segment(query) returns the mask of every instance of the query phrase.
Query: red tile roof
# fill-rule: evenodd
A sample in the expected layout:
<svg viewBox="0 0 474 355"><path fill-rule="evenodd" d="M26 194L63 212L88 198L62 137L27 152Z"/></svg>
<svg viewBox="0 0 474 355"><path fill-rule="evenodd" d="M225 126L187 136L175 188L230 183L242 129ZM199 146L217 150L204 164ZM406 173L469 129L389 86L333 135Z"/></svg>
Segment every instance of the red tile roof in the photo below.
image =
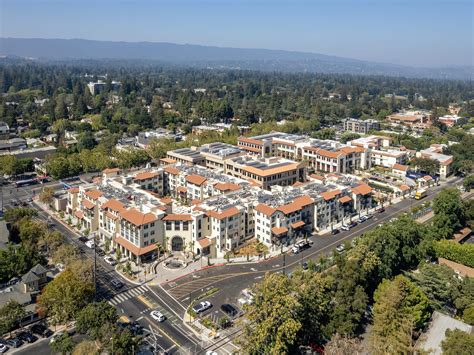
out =
<svg viewBox="0 0 474 355"><path fill-rule="evenodd" d="M101 209L109 209L114 211L121 212L125 210L125 206L119 201L115 199L110 199L100 206Z"/></svg>
<svg viewBox="0 0 474 355"><path fill-rule="evenodd" d="M290 214L299 210L303 207L302 206L296 203L293 202L282 206L278 206L277 210L282 212L287 215L288 214Z"/></svg>
<svg viewBox="0 0 474 355"><path fill-rule="evenodd" d="M103 172L105 174L117 173L121 171L120 170L119 168L106 168L108 169L104 169Z"/></svg>
<svg viewBox="0 0 474 355"><path fill-rule="evenodd" d="M89 197L94 200L96 200L103 195L103 192L100 191L96 189L92 189L85 192L85 195Z"/></svg>
<svg viewBox="0 0 474 355"><path fill-rule="evenodd" d="M179 170L171 166L168 166L164 168L164 171L168 173L173 175L177 175L179 174Z"/></svg>
<svg viewBox="0 0 474 355"><path fill-rule="evenodd" d="M71 188L67 190L68 193L75 194L79 192L79 188Z"/></svg>
<svg viewBox="0 0 474 355"><path fill-rule="evenodd" d="M143 213L133 208L130 209L122 212L121 213L122 218L135 225L135 226L139 226L156 221L158 219L154 214L150 213Z"/></svg>
<svg viewBox="0 0 474 355"><path fill-rule="evenodd" d="M214 218L221 220L240 213L240 210L236 207L232 207L227 209L226 209L221 212L211 211L207 211L207 215Z"/></svg>
<svg viewBox="0 0 474 355"><path fill-rule="evenodd" d="M185 193L187 192L187 188L182 186L178 186L180 187L177 187L177 192L180 193Z"/></svg>
<svg viewBox="0 0 474 355"><path fill-rule="evenodd" d="M190 214L169 214L163 218L163 221L192 221L192 218Z"/></svg>
<svg viewBox="0 0 474 355"><path fill-rule="evenodd" d="M210 239L206 237L204 238L203 238L199 240L198 241L198 242L202 248L204 248L209 247L212 243Z"/></svg>
<svg viewBox="0 0 474 355"><path fill-rule="evenodd" d="M352 192L356 194L357 195L366 195L371 193L372 192L372 188L368 185L364 183L365 184L361 184L354 188L352 188Z"/></svg>
<svg viewBox="0 0 474 355"><path fill-rule="evenodd" d="M138 181L145 180L151 179L160 175L159 173L155 172L143 172L141 173L137 173L139 174L135 175L134 180L140 180Z"/></svg>
<svg viewBox="0 0 474 355"><path fill-rule="evenodd" d="M273 234L278 235L284 234L284 233L288 232L288 229L285 227L273 227L271 230Z"/></svg>
<svg viewBox="0 0 474 355"><path fill-rule="evenodd" d="M333 190L321 193L321 195L325 201L328 201L334 198L338 195L342 193L341 192L338 188L337 190Z"/></svg>
<svg viewBox="0 0 474 355"><path fill-rule="evenodd" d="M291 226L294 229L301 227L305 225L305 222L301 221L297 221L299 222L292 223Z"/></svg>
<svg viewBox="0 0 474 355"><path fill-rule="evenodd" d="M204 177L196 174L192 174L187 176L186 176L185 180L190 183L199 186L203 184L203 183L207 181L208 180Z"/></svg>
<svg viewBox="0 0 474 355"><path fill-rule="evenodd" d="M393 165L392 169L403 171L407 171L409 167L406 165L404 165L396 163L396 164Z"/></svg>
<svg viewBox="0 0 474 355"><path fill-rule="evenodd" d="M75 217L77 217L79 219L83 219L84 217L84 213L82 211L76 210L74 213Z"/></svg>
<svg viewBox="0 0 474 355"><path fill-rule="evenodd" d="M221 191L235 191L241 189L241 186L237 184L229 182L224 183L220 183L220 182L214 185L215 188Z"/></svg>
<svg viewBox="0 0 474 355"><path fill-rule="evenodd" d="M116 236L115 241L116 242L124 247L124 248L128 250L133 254L137 256L143 255L148 253L156 249L158 247L154 243L148 246L141 248L135 245L129 241L122 237L117 237Z"/></svg>
<svg viewBox="0 0 474 355"><path fill-rule="evenodd" d="M168 164L172 164L176 163L176 160L175 160L171 158L164 158L160 159L160 161L165 163Z"/></svg>
<svg viewBox="0 0 474 355"><path fill-rule="evenodd" d="M263 143L262 141L250 138L244 137L245 136L240 136L238 139L238 141L247 143L252 144L258 145L262 145Z"/></svg>
<svg viewBox="0 0 474 355"><path fill-rule="evenodd" d="M342 203L346 203L351 201L352 199L352 198L348 196L344 196L340 198L339 197L339 202Z"/></svg>
<svg viewBox="0 0 474 355"><path fill-rule="evenodd" d="M93 209L96 205L88 200L84 199L83 199L81 203L82 203L82 205L88 209Z"/></svg>
<svg viewBox="0 0 474 355"><path fill-rule="evenodd" d="M262 203L261 203L256 206L255 210L265 215L269 216L273 215L276 211L276 209L274 209L267 205Z"/></svg>

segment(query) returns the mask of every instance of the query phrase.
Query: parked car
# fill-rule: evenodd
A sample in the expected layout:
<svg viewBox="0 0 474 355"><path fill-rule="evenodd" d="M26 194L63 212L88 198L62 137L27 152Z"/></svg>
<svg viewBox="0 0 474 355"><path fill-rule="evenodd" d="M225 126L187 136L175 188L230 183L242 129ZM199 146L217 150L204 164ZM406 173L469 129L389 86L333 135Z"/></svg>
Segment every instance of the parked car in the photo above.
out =
<svg viewBox="0 0 474 355"><path fill-rule="evenodd" d="M89 241L85 242L85 244L88 248L93 249L95 246L94 240L87 240Z"/></svg>
<svg viewBox="0 0 474 355"><path fill-rule="evenodd" d="M80 241L83 243L84 243L88 242L88 238L85 237L85 236L81 236L77 239Z"/></svg>
<svg viewBox="0 0 474 355"><path fill-rule="evenodd" d="M49 343L51 344L55 342L56 340L60 338L65 334L66 334L65 332L61 331L59 332L54 334L51 338Z"/></svg>
<svg viewBox="0 0 474 355"><path fill-rule="evenodd" d="M49 329L43 324L38 323L34 325L29 329L33 332L33 333L44 338L46 338L52 335L52 331Z"/></svg>
<svg viewBox="0 0 474 355"><path fill-rule="evenodd" d="M160 312L155 310L155 311L150 312L150 316L155 320L161 323L162 321L163 323L166 319L166 317Z"/></svg>
<svg viewBox="0 0 474 355"><path fill-rule="evenodd" d="M6 341L6 343L9 347L14 348L18 348L22 346L23 345L23 341L17 337L10 339Z"/></svg>
<svg viewBox="0 0 474 355"><path fill-rule="evenodd" d="M60 263L59 263L55 265L56 269L61 272L64 271L65 267L64 264Z"/></svg>
<svg viewBox="0 0 474 355"><path fill-rule="evenodd" d="M0 343L0 353L3 353L7 351L8 349L7 345L3 343Z"/></svg>
<svg viewBox="0 0 474 355"><path fill-rule="evenodd" d="M353 228L353 227L357 226L357 222L354 221L349 224L349 228Z"/></svg>
<svg viewBox="0 0 474 355"><path fill-rule="evenodd" d="M193 306L193 311L198 314L203 312L212 307L212 304L208 301L203 301Z"/></svg>
<svg viewBox="0 0 474 355"><path fill-rule="evenodd" d="M104 259L104 261L108 264L113 266L117 264L117 261L113 258L110 256L105 256Z"/></svg>
<svg viewBox="0 0 474 355"><path fill-rule="evenodd" d="M123 287L124 285L122 281L121 283L121 281L117 279L113 279L112 281L111 279L111 283L113 287L117 290Z"/></svg>
<svg viewBox="0 0 474 355"><path fill-rule="evenodd" d="M378 212L378 213L382 213L385 212L385 207L384 209L383 207L379 209Z"/></svg>
<svg viewBox="0 0 474 355"><path fill-rule="evenodd" d="M350 226L346 225L342 225L341 228L341 229L345 231L349 231L350 230Z"/></svg>
<svg viewBox="0 0 474 355"><path fill-rule="evenodd" d="M340 230L338 229L334 229L331 231L331 235L336 235L340 233Z"/></svg>
<svg viewBox="0 0 474 355"><path fill-rule="evenodd" d="M105 251L104 251L100 248L96 248L96 253L97 255L102 257L105 256Z"/></svg>
<svg viewBox="0 0 474 355"><path fill-rule="evenodd" d="M222 304L221 306L221 310L227 315L232 318L236 316L239 312L237 308L230 304Z"/></svg>
<svg viewBox="0 0 474 355"><path fill-rule="evenodd" d="M304 270L308 270L309 267L308 262L303 262L302 265L302 269Z"/></svg>
<svg viewBox="0 0 474 355"><path fill-rule="evenodd" d="M31 343L35 342L38 338L29 331L23 331L17 335L18 338L29 343Z"/></svg>
<svg viewBox="0 0 474 355"><path fill-rule="evenodd" d="M344 252L345 248L344 244L341 244L337 246L336 249L337 252L340 253Z"/></svg>

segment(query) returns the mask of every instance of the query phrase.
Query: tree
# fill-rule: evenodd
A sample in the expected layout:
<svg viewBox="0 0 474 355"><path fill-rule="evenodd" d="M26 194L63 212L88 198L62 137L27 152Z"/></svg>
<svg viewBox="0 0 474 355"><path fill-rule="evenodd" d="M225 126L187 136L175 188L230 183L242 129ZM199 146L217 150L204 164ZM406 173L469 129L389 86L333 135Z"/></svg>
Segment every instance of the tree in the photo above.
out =
<svg viewBox="0 0 474 355"><path fill-rule="evenodd" d="M464 178L463 185L465 187L466 191L469 191L474 188L474 174L471 174Z"/></svg>
<svg viewBox="0 0 474 355"><path fill-rule="evenodd" d="M47 250L50 255L54 255L55 251L62 245L65 239L63 235L58 231L51 231L53 232L49 232L45 233L40 241L40 244L44 245L47 249Z"/></svg>
<svg viewBox="0 0 474 355"><path fill-rule="evenodd" d="M54 190L50 187L44 187L41 192L39 196L39 198L40 202L41 202L48 205L53 201L54 194Z"/></svg>
<svg viewBox="0 0 474 355"><path fill-rule="evenodd" d="M419 158L415 157L410 161L410 165L414 167L419 171L421 171L426 173L430 175L434 175L438 173L439 171L440 163L436 160L431 159L427 158Z"/></svg>
<svg viewBox="0 0 474 355"><path fill-rule="evenodd" d="M60 263L66 266L67 267L68 266L73 262L77 260L80 254L76 247L70 244L63 244L58 246L58 248L54 250L52 257L53 262L56 264Z"/></svg>
<svg viewBox="0 0 474 355"><path fill-rule="evenodd" d="M95 303L91 303L77 313L76 322L76 329L80 332L86 334L95 340L104 341L104 335L109 333L110 328L114 326L117 321L118 317L116 313L116 309L105 301Z"/></svg>
<svg viewBox="0 0 474 355"><path fill-rule="evenodd" d="M73 340L67 332L65 332L54 340L50 345L51 349L56 353L60 353L64 355L71 353L75 346L75 344Z"/></svg>
<svg viewBox="0 0 474 355"><path fill-rule="evenodd" d="M329 355L358 355L363 354L363 348L360 340L356 338L350 338L346 336L342 336L336 332L331 338L329 342L325 345L324 350L324 354Z"/></svg>
<svg viewBox="0 0 474 355"><path fill-rule="evenodd" d="M94 288L92 282L86 282L82 279L69 268L67 268L44 288L43 292L39 298L39 303L44 309L50 318L52 324L61 324L73 320L82 308L84 308L92 299Z"/></svg>
<svg viewBox="0 0 474 355"><path fill-rule="evenodd" d="M111 353L118 355L123 355L134 354L138 349L138 339L134 337L128 329L121 329L116 327L114 332L111 338L108 337L104 347Z"/></svg>
<svg viewBox="0 0 474 355"><path fill-rule="evenodd" d="M95 342L93 341L84 340L77 344L72 353L72 355L99 355L99 350Z"/></svg>
<svg viewBox="0 0 474 355"><path fill-rule="evenodd" d="M398 275L393 281L385 280L380 284L374 294L373 321L373 325L370 344L371 348L374 353L405 353L413 351L413 331L421 328L424 323L430 318L430 312L429 301L426 295L415 285L402 275Z"/></svg>
<svg viewBox="0 0 474 355"><path fill-rule="evenodd" d="M443 240L435 242L434 247L437 257L444 258L470 267L474 267L474 245L469 243L460 244L452 240Z"/></svg>
<svg viewBox="0 0 474 355"><path fill-rule="evenodd" d="M300 344L322 344L324 340L328 337L325 326L329 320L331 312L331 278L325 277L318 273L303 273L308 276L296 281L297 293L297 300L301 306L298 310L298 318L302 325L298 336Z"/></svg>
<svg viewBox="0 0 474 355"><path fill-rule="evenodd" d="M25 217L33 217L37 215L37 211L35 209L29 208L13 208L11 209L7 209L5 212L4 217L6 221L10 223L14 223Z"/></svg>
<svg viewBox="0 0 474 355"><path fill-rule="evenodd" d="M452 188L450 189L445 189L438 194L434 199L432 204L434 213L435 215L433 219L433 231L436 239L447 239L452 237L453 233L463 226L465 223L465 214L463 202L459 192L457 189Z"/></svg>
<svg viewBox="0 0 474 355"><path fill-rule="evenodd" d="M354 140L361 137L360 136L360 135L356 133L350 132L344 132L341 136L339 140L340 140L340 142L345 144L346 142Z"/></svg>
<svg viewBox="0 0 474 355"><path fill-rule="evenodd" d="M0 308L0 334L4 334L12 330L15 325L19 324L24 317L25 317L26 313L22 305L20 305L16 300L11 300L6 304Z"/></svg>
<svg viewBox="0 0 474 355"><path fill-rule="evenodd" d="M470 325L474 325L474 304L472 304L464 310L463 314L463 318L464 322Z"/></svg>
<svg viewBox="0 0 474 355"><path fill-rule="evenodd" d="M254 302L248 306L247 313L250 324L245 328L244 345L245 352L252 354L276 354L287 353L295 344L298 332L301 328L301 324L296 316L300 306L298 302L294 297L291 282L285 275L279 274L267 274L262 282L256 285L254 291L255 293Z"/></svg>
<svg viewBox="0 0 474 355"><path fill-rule="evenodd" d="M471 355L474 348L474 335L470 334L458 329L447 329L445 339L441 342L441 346L444 355Z"/></svg>

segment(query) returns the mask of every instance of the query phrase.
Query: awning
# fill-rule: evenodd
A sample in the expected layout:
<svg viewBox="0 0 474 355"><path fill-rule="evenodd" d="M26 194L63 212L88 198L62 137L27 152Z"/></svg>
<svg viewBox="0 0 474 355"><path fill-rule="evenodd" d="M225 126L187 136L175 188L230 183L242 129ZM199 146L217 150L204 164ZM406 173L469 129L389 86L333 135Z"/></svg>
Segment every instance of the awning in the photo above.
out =
<svg viewBox="0 0 474 355"><path fill-rule="evenodd" d="M199 240L198 239L199 246L200 244L201 248L204 248L209 247L212 243L210 239L206 237L204 238L203 238Z"/></svg>
<svg viewBox="0 0 474 355"><path fill-rule="evenodd" d="M181 186L177 188L177 192L180 193L186 193L187 191L187 189L188 188L184 187Z"/></svg>
<svg viewBox="0 0 474 355"><path fill-rule="evenodd" d="M82 201L82 205L88 209L93 209L95 206L96 205L88 200L84 199Z"/></svg>
<svg viewBox="0 0 474 355"><path fill-rule="evenodd" d="M291 226L294 229L301 227L305 225L305 222L301 221L297 221L299 222L292 223Z"/></svg>
<svg viewBox="0 0 474 355"><path fill-rule="evenodd" d="M84 213L81 211L76 210L74 213L74 216L78 218L79 219L83 219L84 217Z"/></svg>
<svg viewBox="0 0 474 355"><path fill-rule="evenodd" d="M271 230L273 234L278 235L280 235L288 232L288 229L285 227L273 227Z"/></svg>

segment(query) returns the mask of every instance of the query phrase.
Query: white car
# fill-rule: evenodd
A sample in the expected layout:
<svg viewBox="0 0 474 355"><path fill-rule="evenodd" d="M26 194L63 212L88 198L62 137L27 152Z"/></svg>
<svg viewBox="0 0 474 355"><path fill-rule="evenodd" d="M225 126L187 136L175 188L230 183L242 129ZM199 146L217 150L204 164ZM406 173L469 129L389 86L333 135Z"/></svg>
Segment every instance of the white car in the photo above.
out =
<svg viewBox="0 0 474 355"><path fill-rule="evenodd" d="M54 343L54 342L65 334L63 331L61 331L57 333L52 336L49 343L51 344Z"/></svg>
<svg viewBox="0 0 474 355"><path fill-rule="evenodd" d="M150 313L150 316L155 320L161 323L162 321L163 323L166 319L166 317L160 312L155 310Z"/></svg>
<svg viewBox="0 0 474 355"><path fill-rule="evenodd" d="M342 225L341 229L345 231L349 231L350 230L350 226L344 225Z"/></svg>
<svg viewBox="0 0 474 355"><path fill-rule="evenodd" d="M341 244L337 246L336 249L337 252L340 253L344 252L345 248L346 247L342 244Z"/></svg>
<svg viewBox="0 0 474 355"><path fill-rule="evenodd" d="M60 263L59 263L55 265L56 269L60 272L64 271L65 267L64 264Z"/></svg>
<svg viewBox="0 0 474 355"><path fill-rule="evenodd" d="M218 355L218 353L214 351L208 351L207 350L206 355Z"/></svg>
<svg viewBox="0 0 474 355"><path fill-rule="evenodd" d="M110 256L105 256L104 259L104 261L108 264L113 266L117 264L116 260Z"/></svg>
<svg viewBox="0 0 474 355"><path fill-rule="evenodd" d="M203 312L212 307L212 304L208 301L203 301L193 306L193 311L198 314Z"/></svg>
<svg viewBox="0 0 474 355"><path fill-rule="evenodd" d="M85 242L85 245L91 249L93 249L95 245L94 240L87 240L89 241Z"/></svg>
<svg viewBox="0 0 474 355"><path fill-rule="evenodd" d="M0 353L3 353L7 351L8 349L8 348L5 344L1 343L0 344Z"/></svg>

